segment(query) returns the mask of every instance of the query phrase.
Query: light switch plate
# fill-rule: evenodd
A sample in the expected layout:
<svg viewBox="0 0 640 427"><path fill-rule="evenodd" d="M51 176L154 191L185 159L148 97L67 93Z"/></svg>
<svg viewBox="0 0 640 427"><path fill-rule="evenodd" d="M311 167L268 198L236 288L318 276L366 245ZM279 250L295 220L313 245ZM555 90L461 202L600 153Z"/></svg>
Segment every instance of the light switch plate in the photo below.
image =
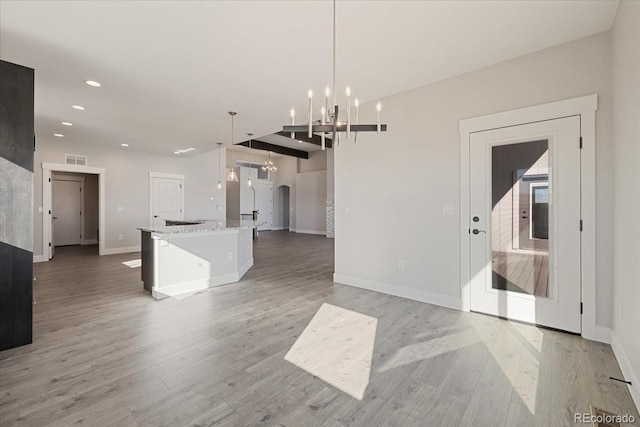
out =
<svg viewBox="0 0 640 427"><path fill-rule="evenodd" d="M445 216L453 216L454 214L454 205L448 204L444 204L446 205L442 205L442 215Z"/></svg>
<svg viewBox="0 0 640 427"><path fill-rule="evenodd" d="M117 212L123 212L124 210L125 209L121 206L118 206L117 208Z"/></svg>

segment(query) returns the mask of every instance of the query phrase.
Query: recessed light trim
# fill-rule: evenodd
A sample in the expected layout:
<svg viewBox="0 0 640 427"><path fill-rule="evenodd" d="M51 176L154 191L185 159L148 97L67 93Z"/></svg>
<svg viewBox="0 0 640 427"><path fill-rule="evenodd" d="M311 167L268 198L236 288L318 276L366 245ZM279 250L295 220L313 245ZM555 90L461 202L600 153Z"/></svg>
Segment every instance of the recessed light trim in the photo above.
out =
<svg viewBox="0 0 640 427"><path fill-rule="evenodd" d="M93 80L85 80L85 83L90 86L95 87L101 87L101 83Z"/></svg>
<svg viewBox="0 0 640 427"><path fill-rule="evenodd" d="M54 133L55 138L56 137L60 137L60 138L64 137L64 135L59 133Z"/></svg>
<svg viewBox="0 0 640 427"><path fill-rule="evenodd" d="M174 151L174 154L181 154L181 152L179 151Z"/></svg>
<svg viewBox="0 0 640 427"><path fill-rule="evenodd" d="M190 148L183 149L179 149L174 151L174 154L182 154L187 153L193 151L197 150L196 149L192 147L188 147Z"/></svg>
<svg viewBox="0 0 640 427"><path fill-rule="evenodd" d="M74 125L70 122L63 122L65 121L61 122L62 125L68 126L72 126Z"/></svg>
<svg viewBox="0 0 640 427"><path fill-rule="evenodd" d="M123 143L120 145L123 147L129 147L129 144Z"/></svg>
<svg viewBox="0 0 640 427"><path fill-rule="evenodd" d="M85 107L78 105L72 105L72 108L78 110L85 110Z"/></svg>

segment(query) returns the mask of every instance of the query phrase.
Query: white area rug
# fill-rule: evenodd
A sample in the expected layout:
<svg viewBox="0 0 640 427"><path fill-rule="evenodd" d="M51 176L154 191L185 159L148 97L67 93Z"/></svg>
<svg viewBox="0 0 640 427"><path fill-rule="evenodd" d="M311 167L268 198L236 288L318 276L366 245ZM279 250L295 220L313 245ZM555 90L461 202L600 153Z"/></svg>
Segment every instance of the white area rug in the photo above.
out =
<svg viewBox="0 0 640 427"><path fill-rule="evenodd" d="M361 401L369 381L377 326L377 319L363 314L325 303L320 308L303 332L285 356L285 360L303 369L342 391Z"/></svg>
<svg viewBox="0 0 640 427"><path fill-rule="evenodd" d="M134 260L126 261L121 264L123 264L131 268L134 268L141 267L142 263L141 259L136 259Z"/></svg>

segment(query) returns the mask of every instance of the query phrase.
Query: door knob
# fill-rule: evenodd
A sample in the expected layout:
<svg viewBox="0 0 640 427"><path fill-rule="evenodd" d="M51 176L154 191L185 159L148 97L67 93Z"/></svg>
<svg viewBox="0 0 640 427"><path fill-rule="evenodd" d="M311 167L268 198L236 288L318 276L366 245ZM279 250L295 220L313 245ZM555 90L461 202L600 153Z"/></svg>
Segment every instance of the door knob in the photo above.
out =
<svg viewBox="0 0 640 427"><path fill-rule="evenodd" d="M485 230L473 229L472 232L474 235L478 235L480 233L485 233L486 235L486 231Z"/></svg>
<svg viewBox="0 0 640 427"><path fill-rule="evenodd" d="M59 218L57 216L53 216L53 219L56 220Z"/></svg>
<svg viewBox="0 0 640 427"><path fill-rule="evenodd" d="M157 218L158 218L158 215L155 215L152 217Z"/></svg>

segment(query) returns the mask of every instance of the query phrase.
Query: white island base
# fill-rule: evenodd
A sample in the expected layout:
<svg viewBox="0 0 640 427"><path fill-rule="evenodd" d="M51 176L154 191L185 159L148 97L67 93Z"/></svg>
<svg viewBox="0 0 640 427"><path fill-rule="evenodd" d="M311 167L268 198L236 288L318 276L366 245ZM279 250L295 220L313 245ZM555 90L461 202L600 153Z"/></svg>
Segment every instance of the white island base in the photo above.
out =
<svg viewBox="0 0 640 427"><path fill-rule="evenodd" d="M209 229L198 228L190 230L188 226L183 227L175 226L156 229L142 229L142 277L145 289L151 292L152 296L157 299L178 296L205 290L212 287L238 282L253 265L253 250L252 229L247 227L237 228Z"/></svg>

